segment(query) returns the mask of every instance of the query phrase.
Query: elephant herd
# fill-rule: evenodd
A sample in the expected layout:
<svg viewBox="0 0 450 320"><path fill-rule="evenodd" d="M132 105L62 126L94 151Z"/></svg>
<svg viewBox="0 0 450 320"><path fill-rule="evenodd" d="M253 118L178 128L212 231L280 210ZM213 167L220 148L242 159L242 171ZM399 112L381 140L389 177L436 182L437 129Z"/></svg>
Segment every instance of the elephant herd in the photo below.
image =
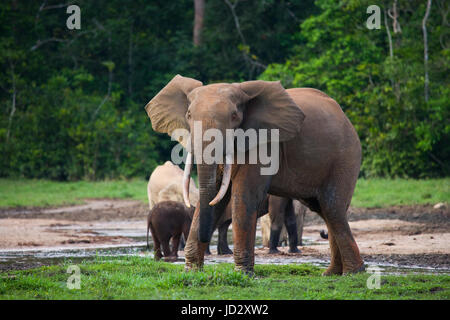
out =
<svg viewBox="0 0 450 320"><path fill-rule="evenodd" d="M353 126L338 103L324 92L311 88L297 88L285 89L279 81L248 81L240 83L215 83L206 85L195 79L176 75L159 93L150 100L145 109L155 132L166 133L181 144L187 152L187 156L181 183L159 185L160 191L154 191L151 182L149 188L150 203L172 197L168 191L175 188L178 192L170 201L183 202L191 211L186 212L191 224L185 249L185 270L197 270L203 268L205 255L214 230L223 226L222 239L231 219L233 238L233 256L236 270L252 273L254 268L257 219L268 213L272 223L269 238L271 250L275 250L280 235L279 226L283 221L289 236L290 249L295 252L298 239L294 199L320 216L327 225L331 257L330 264L324 275L338 275L363 271L365 267L348 222L347 211L350 205L360 168L362 154L360 140ZM196 164L198 179L198 191L193 189L193 183L190 177L192 166ZM156 208L152 207L149 222L150 228L154 228L157 219ZM204 160L205 151L212 149L214 139L213 161ZM215 139L220 136L227 137L225 142L218 148ZM244 143L235 145L240 133L244 133ZM269 165L264 156L264 151L271 156ZM253 139L257 143L250 143L246 136Z"/></svg>
<svg viewBox="0 0 450 320"><path fill-rule="evenodd" d="M150 210L147 223L147 248L150 229L154 244L155 259L160 260L163 256L168 260L177 256L180 240L188 238L190 228L195 208L194 204L198 199L198 190L193 181L190 184L191 205L189 209L182 201L183 197L182 191L183 171L169 160L162 165L158 166L151 174L147 187L147 192ZM297 246L302 244L303 222L307 209L299 201L275 196L268 196L264 206L268 213L260 218L263 246L269 248L269 253L276 253L280 251L276 248L284 242L289 242L289 252L299 252ZM226 213L218 224L218 234L217 255L232 254L228 244L227 235L228 229L231 223L231 208L227 208ZM209 247L205 253L210 254Z"/></svg>

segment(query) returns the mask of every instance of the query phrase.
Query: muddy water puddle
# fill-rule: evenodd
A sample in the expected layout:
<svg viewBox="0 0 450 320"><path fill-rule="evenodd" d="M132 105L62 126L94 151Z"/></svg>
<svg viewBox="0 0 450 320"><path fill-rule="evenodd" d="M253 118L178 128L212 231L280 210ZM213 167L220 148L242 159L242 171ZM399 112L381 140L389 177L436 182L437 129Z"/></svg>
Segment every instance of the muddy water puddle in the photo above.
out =
<svg viewBox="0 0 450 320"><path fill-rule="evenodd" d="M45 265L54 265L56 264L70 262L75 264L87 260L91 260L96 257L119 256L127 256L139 254L145 247L144 242L140 246L136 244L124 245L111 245L70 248L57 247L19 250L0 250L0 270L15 269L25 269L37 267Z"/></svg>
<svg viewBox="0 0 450 320"><path fill-rule="evenodd" d="M146 229L144 224L134 221L97 222L89 225L63 224L52 226L55 231L68 231L80 234L91 234L97 237L122 237L127 239L127 243L118 243L114 244L108 243L96 243L55 246L18 249L0 249L0 270L28 269L46 265L51 265L63 263L76 264L85 261L93 260L97 257L104 257L137 256L153 258L153 243L150 235L149 239L150 251L146 247ZM259 227L256 236L256 243L257 253L255 257L255 264L297 264L308 263L322 267L328 267L329 260L307 255L274 255L260 254L262 246L261 233ZM383 272L394 274L417 273L438 274L450 274L450 269L429 268L416 266L403 266L382 262L370 262L365 263L367 267L378 267ZM233 256L229 255L220 256L215 253L217 249L218 234L217 230L213 235L210 247L213 254L205 256L205 264L234 263ZM305 248L316 246L327 245L327 241L323 239L303 236L303 244ZM178 259L172 262L178 264L184 264L184 252L180 250ZM229 229L228 238L230 244L232 240L232 231Z"/></svg>
<svg viewBox="0 0 450 320"><path fill-rule="evenodd" d="M92 261L98 256L106 259L121 256L141 256L149 259L153 258L153 244L150 236L150 250L146 250L146 226L147 206L139 202L126 200L87 200L83 205L43 209L39 208L7 210L0 210L0 235L3 235L3 243L0 252L0 272L5 270L26 269L47 265L65 263L76 264L85 260ZM434 212L432 208L413 208L409 211L399 210L376 212L366 211L353 213L353 226L364 254L367 267L378 267L384 272L395 274L415 273L440 274L450 274L450 258L448 247L450 232L447 226L447 213ZM310 263L324 268L329 264L328 241L320 238L318 232L324 226L316 221L312 224L307 224L304 231L302 254L287 254L267 255L267 249L261 250L261 232L259 223L256 236L255 264L293 264ZM205 257L205 264L234 263L232 255L220 256L213 254ZM213 236L210 248L212 252L216 253L217 230ZM184 264L184 253L179 251L180 258L173 263ZM420 224L415 218L411 223L411 214L422 219ZM232 244L232 231L229 229L228 240ZM436 230L436 222L440 226ZM285 246L281 251L287 251Z"/></svg>
<svg viewBox="0 0 450 320"><path fill-rule="evenodd" d="M153 244L150 242L150 251L146 247L146 242L142 240L142 235L138 234L135 238L135 242L130 244L112 245L100 245L81 247L54 247L19 250L21 249L0 250L0 270L23 269L33 268L45 265L53 265L62 263L69 264L76 264L85 261L93 260L97 257L102 257L107 259L107 257L136 256L153 258ZM397 274L397 275L414 273L421 274L450 274L450 269L442 268L433 268L418 266L401 266L389 263L375 262L366 262L366 268L378 267L379 271L385 274ZM300 255L294 255L284 256L276 255L272 257L265 254L261 256L256 255L255 260L255 264L279 264L279 265L308 263L325 268L329 265L329 260ZM214 254L205 256L205 264L212 265L222 263L234 263L232 255L228 255L220 256L215 254L217 247L214 243L209 247ZM184 252L180 250L178 259L172 262L176 264L184 264ZM233 249L232 244L229 248Z"/></svg>

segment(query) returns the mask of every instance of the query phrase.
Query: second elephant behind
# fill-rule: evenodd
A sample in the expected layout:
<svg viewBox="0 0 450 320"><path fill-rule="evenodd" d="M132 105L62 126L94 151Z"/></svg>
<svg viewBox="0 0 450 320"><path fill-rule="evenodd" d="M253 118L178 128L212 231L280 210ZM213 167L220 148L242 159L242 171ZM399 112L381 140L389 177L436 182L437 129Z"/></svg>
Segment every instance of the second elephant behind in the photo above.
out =
<svg viewBox="0 0 450 320"><path fill-rule="evenodd" d="M308 209L297 200L279 197L270 195L269 198L269 212L260 218L260 222L262 235L262 246L270 248L272 253L277 252L277 246L280 246L284 242L288 243L288 234L284 217L286 216L282 214L275 214L274 210L286 212L286 210L293 210L295 215L297 236L297 244L301 246L303 245L302 239L304 223L304 217ZM278 236L278 242L276 239Z"/></svg>
<svg viewBox="0 0 450 320"><path fill-rule="evenodd" d="M156 204L163 201L170 201L183 202L183 170L178 166L169 161L167 161L162 165L157 166L153 171L149 179L147 187L147 192L150 210ZM190 205L196 207L199 198L198 191L193 180L191 177L190 188L191 201Z"/></svg>

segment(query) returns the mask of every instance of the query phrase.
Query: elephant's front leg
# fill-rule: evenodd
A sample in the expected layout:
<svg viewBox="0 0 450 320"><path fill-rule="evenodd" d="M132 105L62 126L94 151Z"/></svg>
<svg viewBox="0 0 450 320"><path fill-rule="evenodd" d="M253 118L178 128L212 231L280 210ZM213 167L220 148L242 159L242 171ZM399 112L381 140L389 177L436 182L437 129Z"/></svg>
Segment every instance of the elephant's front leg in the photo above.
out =
<svg viewBox="0 0 450 320"><path fill-rule="evenodd" d="M203 243L198 240L199 216L200 211L199 208L200 206L198 205L194 213L193 219L184 251L185 251L185 270L195 270L202 269L204 262L204 256L205 252L209 245L209 243Z"/></svg>
<svg viewBox="0 0 450 320"><path fill-rule="evenodd" d="M274 196L270 196L269 199L269 207L268 207L271 224L270 232L269 247L269 254L276 254L281 252L277 248L280 244L280 237L282 230L284 219L285 213L285 209L288 204L288 199Z"/></svg>
<svg viewBox="0 0 450 320"><path fill-rule="evenodd" d="M298 233L297 218L295 215L293 204L292 200L289 200L288 206L287 206L284 218L284 224L285 224L288 235L289 245L289 252L292 253L300 253L300 251L297 247L298 243Z"/></svg>
<svg viewBox="0 0 450 320"><path fill-rule="evenodd" d="M260 167L257 165L246 165L239 168L233 181L231 198L232 206L232 225L234 250L235 269L249 273L253 273L254 263L254 251L256 231L257 213L257 209L265 198L271 180L271 176L260 176Z"/></svg>
<svg viewBox="0 0 450 320"><path fill-rule="evenodd" d="M269 254L277 254L281 252L278 250L278 246L280 243L280 237L282 229L282 224L280 223L276 223L274 220L271 224L270 232L269 245Z"/></svg>

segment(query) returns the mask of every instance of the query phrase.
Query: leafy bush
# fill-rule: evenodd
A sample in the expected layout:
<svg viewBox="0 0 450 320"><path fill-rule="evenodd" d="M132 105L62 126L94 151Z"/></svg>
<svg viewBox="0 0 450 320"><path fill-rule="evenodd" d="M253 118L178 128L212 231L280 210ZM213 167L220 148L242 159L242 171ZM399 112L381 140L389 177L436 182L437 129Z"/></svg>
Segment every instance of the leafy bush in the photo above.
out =
<svg viewBox="0 0 450 320"><path fill-rule="evenodd" d="M229 6L222 0L206 1L205 21L202 46L192 45L193 2L189 0L153 2L138 0L124 6L121 0L101 1L80 0L76 3L82 8L82 31L68 30L63 23L67 17L64 8L44 10L38 2L5 2L0 5L3 22L0 26L0 93L0 156L0 177L46 178L64 180L147 177L156 165L169 159L172 143L166 135L154 133L144 110L145 105L176 73L197 78L205 83L253 80L259 76L265 80L281 80L286 87L306 86L321 89L338 101L354 125L361 139L363 150L362 176L423 177L448 176L450 152L450 117L448 72L449 54L444 1L433 2L427 25L429 55L430 99L425 102L422 22L426 3L418 0L397 2L402 32L392 32L392 18L387 21L392 34L393 54L391 59L384 19L380 30L366 29L368 0L237 1L235 12L239 21L239 32ZM381 8L386 11L392 2Z"/></svg>

